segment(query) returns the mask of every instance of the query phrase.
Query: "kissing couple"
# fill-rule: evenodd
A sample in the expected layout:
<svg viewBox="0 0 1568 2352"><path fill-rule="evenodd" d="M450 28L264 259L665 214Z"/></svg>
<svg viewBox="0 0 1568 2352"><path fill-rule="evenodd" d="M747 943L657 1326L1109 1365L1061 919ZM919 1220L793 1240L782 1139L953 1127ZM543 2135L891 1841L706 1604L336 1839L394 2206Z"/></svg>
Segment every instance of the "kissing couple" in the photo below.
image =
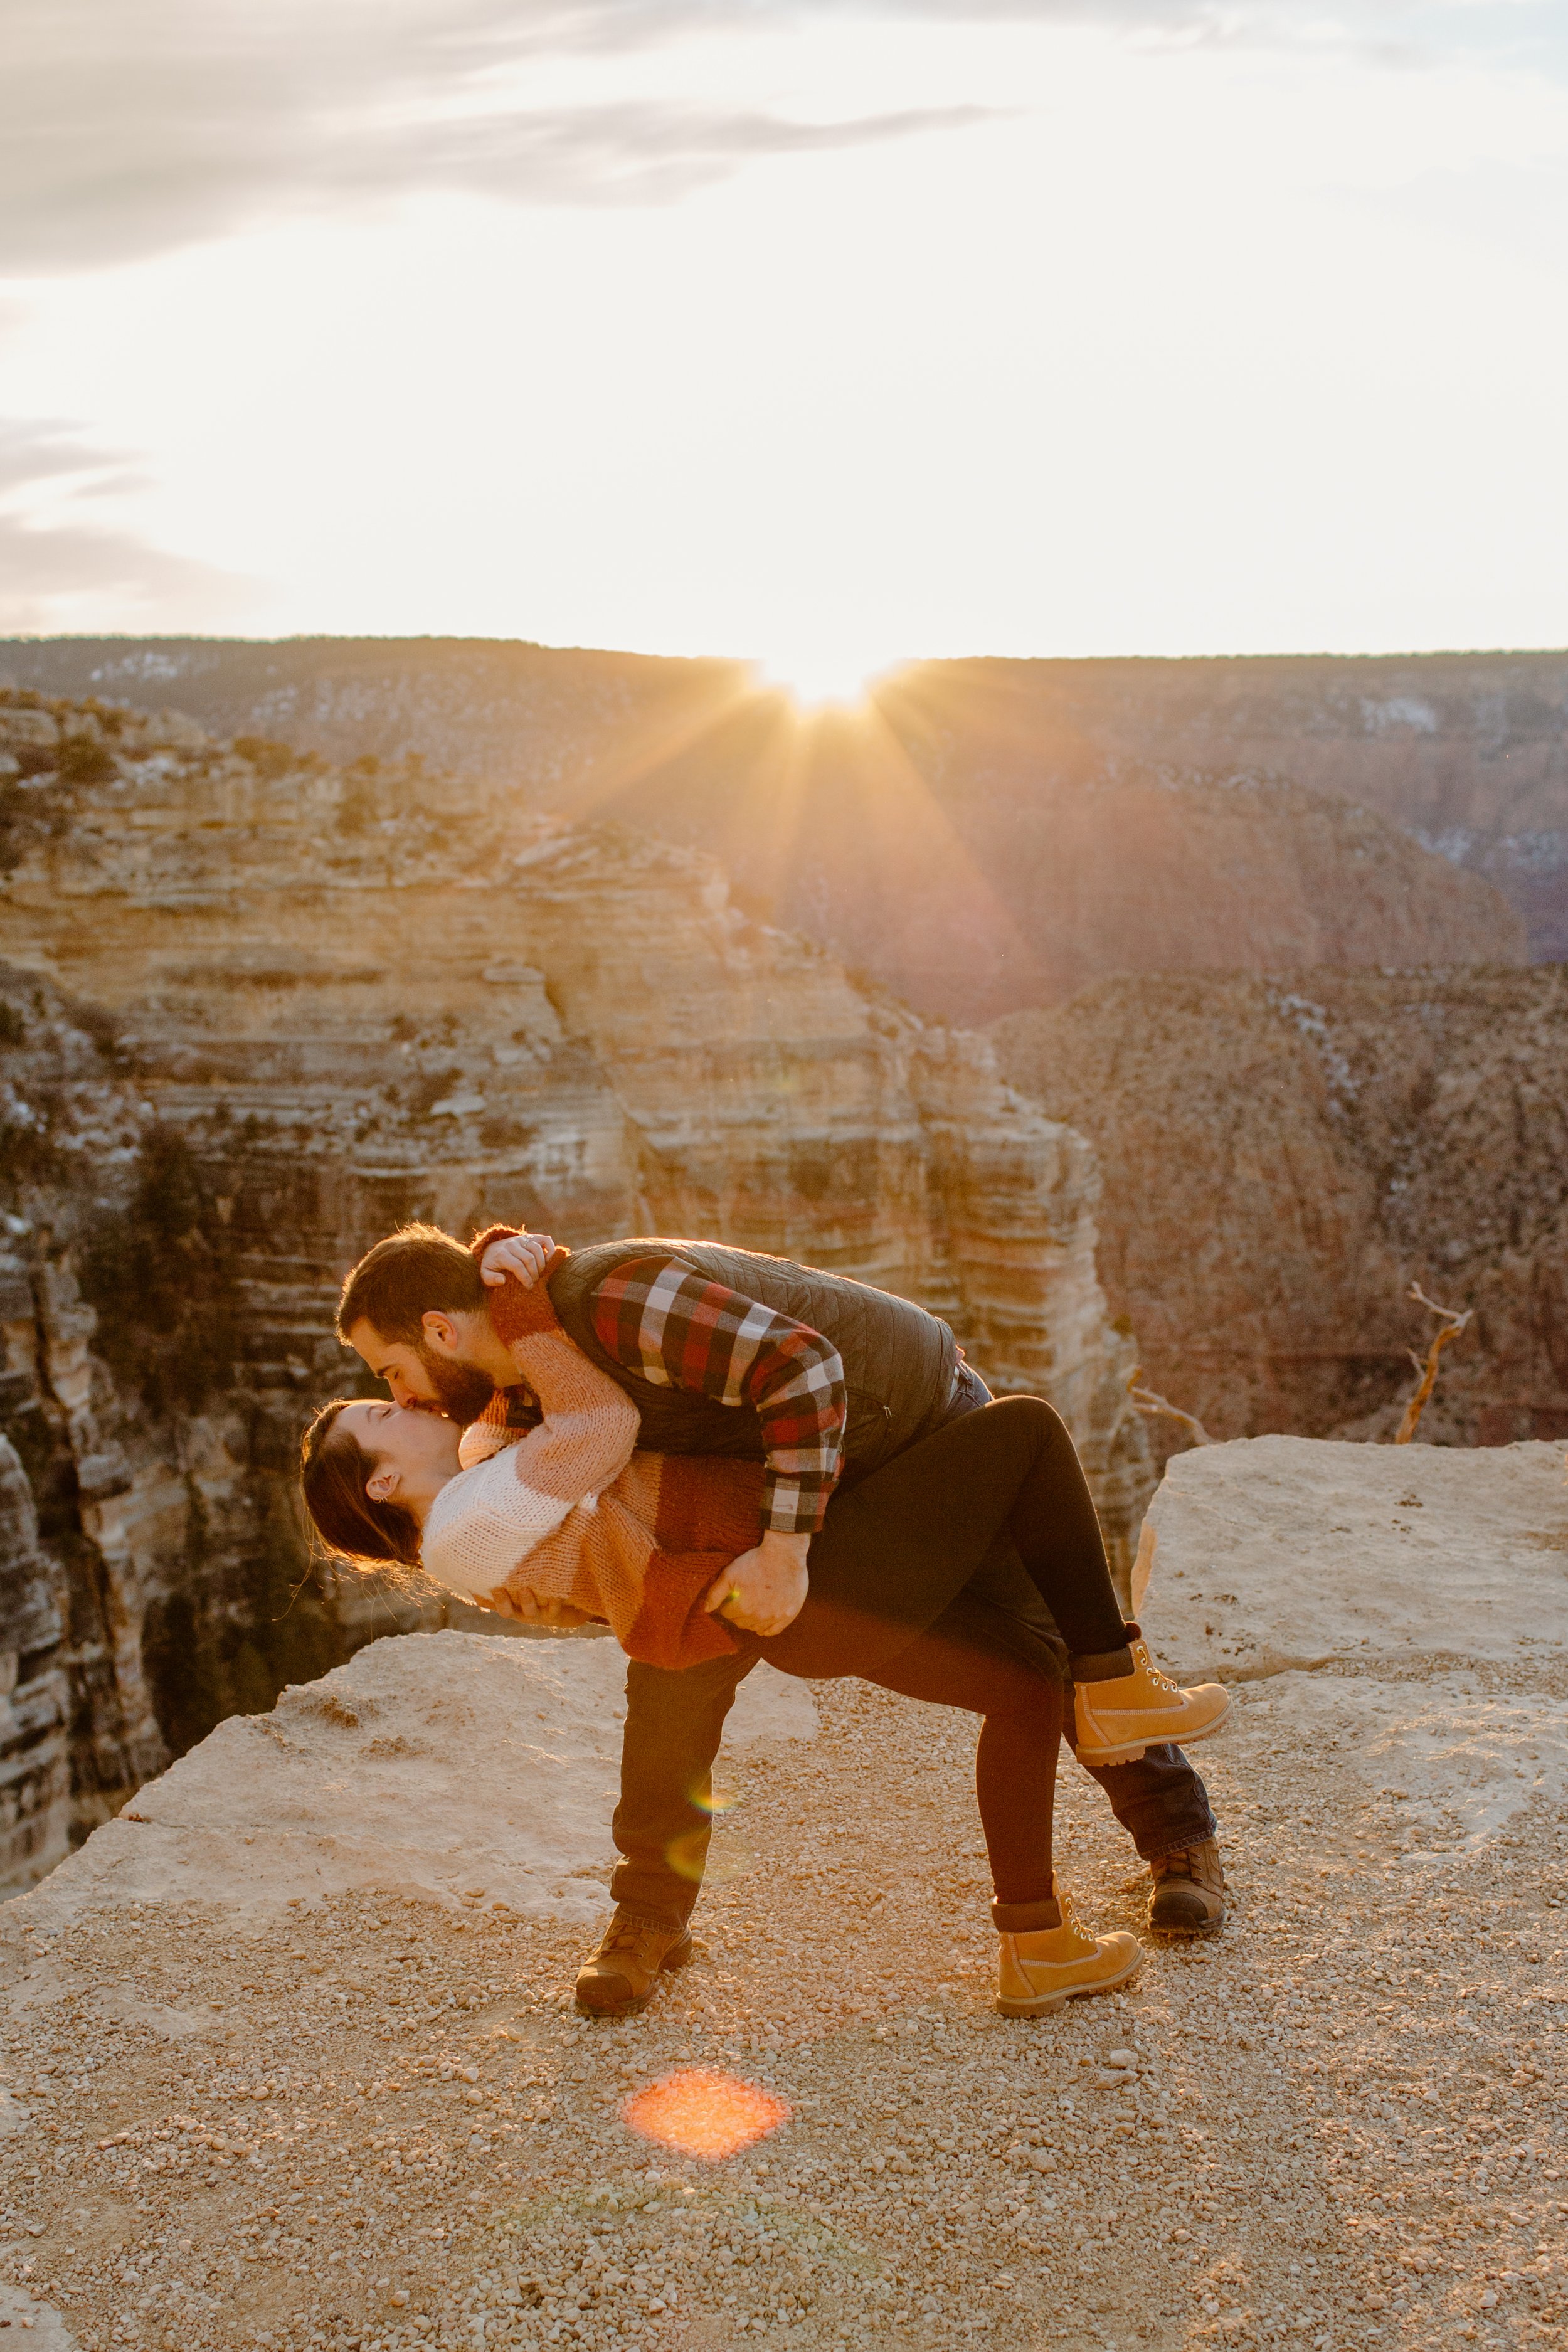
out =
<svg viewBox="0 0 1568 2352"><path fill-rule="evenodd" d="M901 1297L789 1261L708 1243L634 1238L567 1252L543 1236L493 1226L467 1247L437 1228L413 1223L377 1244L344 1282L337 1328L391 1396L323 1406L302 1441L302 1496L324 1544L356 1569L416 1568L465 1600L532 1624L607 1623L629 1658L612 1923L575 1983L579 2006L606 2015L643 2008L662 1971L685 1966L710 1824L710 1772L738 1684L759 1660L809 1680L850 1676L980 1717L975 1787L994 1885L998 2010L1028 2017L1126 1981L1142 1958L1134 1936L1086 1930L1053 1866L1053 1801L1062 1731L1150 1865L1150 1927L1177 1936L1219 1931L1224 1885L1208 1795L1180 1748L1218 1730L1230 1708L1223 1687L1178 1688L1158 1671L1115 1598L1092 1497L1065 1423L1041 1398L991 1395L941 1319Z"/></svg>

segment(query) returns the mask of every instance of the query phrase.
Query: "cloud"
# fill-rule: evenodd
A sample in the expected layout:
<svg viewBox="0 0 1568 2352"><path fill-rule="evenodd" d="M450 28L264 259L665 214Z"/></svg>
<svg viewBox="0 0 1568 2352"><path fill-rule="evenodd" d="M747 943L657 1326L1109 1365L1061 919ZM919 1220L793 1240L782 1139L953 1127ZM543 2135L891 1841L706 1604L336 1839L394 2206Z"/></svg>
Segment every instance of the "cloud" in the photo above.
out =
<svg viewBox="0 0 1568 2352"><path fill-rule="evenodd" d="M6 72L0 81L0 270L26 277L102 267L272 220L386 201L424 189L468 190L514 202L637 205L666 201L762 158L962 128L985 119L985 109L959 104L823 124L796 122L752 106L672 100L546 107L518 95L531 69L555 60L666 50L698 35L731 37L856 16L902 23L1087 25L1136 37L1320 51L1340 46L1382 64L1430 62L1458 53L1568 68L1568 31L1552 0L9 0Z"/></svg>
<svg viewBox="0 0 1568 2352"><path fill-rule="evenodd" d="M57 422L0 421L0 635L43 634L103 625L110 614L115 628L205 627L235 615L255 597L257 583L154 547L93 516L93 502L139 485L140 476L120 455L85 448L69 426Z"/></svg>
<svg viewBox="0 0 1568 2352"><path fill-rule="evenodd" d="M764 1L739 12L692 0L599 0L599 5L553 5L540 0L16 0L8 17L8 70L0 84L0 271L24 276L102 267L266 221L433 189L468 190L522 202L639 204L664 201L763 157L963 128L984 111L962 106L890 112L830 124L794 122L752 108L672 101L539 108L497 93L498 78L533 59L663 44L690 32L764 24L786 13Z"/></svg>

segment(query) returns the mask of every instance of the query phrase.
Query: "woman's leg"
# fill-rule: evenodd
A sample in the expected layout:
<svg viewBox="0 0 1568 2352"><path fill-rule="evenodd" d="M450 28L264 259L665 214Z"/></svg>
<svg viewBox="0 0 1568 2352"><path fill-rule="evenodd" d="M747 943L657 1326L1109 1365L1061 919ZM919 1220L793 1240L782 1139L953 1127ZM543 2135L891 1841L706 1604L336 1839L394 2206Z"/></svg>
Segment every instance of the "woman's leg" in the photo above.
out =
<svg viewBox="0 0 1568 2352"><path fill-rule="evenodd" d="M1125 1622L1111 1587L1091 1496L1069 1434L1054 1410L1039 1399L1010 1399L988 1407L979 1420L1018 1412L1031 1416L1037 1440L1030 1463L1018 1481L1007 1528L1027 1572L1068 1643L1076 1691L1072 1738L1080 1762L1106 1767L1143 1759L1150 1745L1203 1738L1220 1727L1230 1713L1230 1699L1218 1684L1181 1690L1154 1668L1138 1626Z"/></svg>
<svg viewBox="0 0 1568 2352"><path fill-rule="evenodd" d="M1069 1435L1057 1412L1041 1399L1018 1397L997 1401L935 1432L833 1501L810 1554L814 1586L822 1570L831 1576L840 1561L886 1563L889 1584L917 1586L922 1560L943 1556L976 1566L1004 1528L1010 1532L1029 1573L1074 1655L1120 1653L1125 1642L1124 1622L1111 1585L1095 1507Z"/></svg>
<svg viewBox="0 0 1568 2352"><path fill-rule="evenodd" d="M1126 1643L1125 1622L1111 1580L1093 1499L1071 1436L1060 1416L1044 1399L1018 1398L1000 1400L987 1411L1028 1417L1036 1441L1008 1515L1008 1527L1024 1563L1075 1656L1121 1651Z"/></svg>
<svg viewBox="0 0 1568 2352"><path fill-rule="evenodd" d="M1052 1827L1057 1765L1065 1694L1047 1654L1037 1666L1004 1654L996 1643L979 1648L988 1633L961 1599L936 1625L866 1679L910 1697L968 1711L982 1717L975 1768L977 1802L987 1847L996 1906L1009 1907L1052 1905ZM1040 1926L1057 1924L1054 1916L1026 1923Z"/></svg>
<svg viewBox="0 0 1568 2352"><path fill-rule="evenodd" d="M1079 1925L1053 1870L1052 1832L1056 1765L1065 1695L1056 1659L1032 1618L1016 1614L1005 1603L1008 1580L1032 1607L1026 1574L1015 1559L987 1564L996 1600L972 1583L929 1632L865 1678L929 1702L963 1707L983 1717L976 1764L977 1792L995 1891L991 1916L1000 1937L995 1999L1002 2013L1021 2018L1051 2013L1067 2000L1121 1985L1136 1970L1142 1955L1135 1937L1121 1932L1096 1937Z"/></svg>

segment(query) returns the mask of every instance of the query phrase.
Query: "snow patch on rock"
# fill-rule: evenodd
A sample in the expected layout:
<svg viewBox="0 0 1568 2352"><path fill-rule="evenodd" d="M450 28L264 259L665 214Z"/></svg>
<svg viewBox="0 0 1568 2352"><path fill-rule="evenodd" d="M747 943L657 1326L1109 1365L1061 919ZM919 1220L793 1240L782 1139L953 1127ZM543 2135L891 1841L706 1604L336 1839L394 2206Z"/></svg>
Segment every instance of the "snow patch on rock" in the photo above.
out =
<svg viewBox="0 0 1568 2352"><path fill-rule="evenodd" d="M453 1908L502 1905L520 1915L593 1921L606 1910L626 1660L611 1640L507 1639L445 1632L384 1638L317 1683L289 1687L269 1715L231 1717L135 1798L33 1895L35 1916L125 1904L186 1900L266 1908L359 1887L416 1895ZM731 1749L815 1737L817 1713L807 1687L761 1665L743 1682L726 1732Z"/></svg>

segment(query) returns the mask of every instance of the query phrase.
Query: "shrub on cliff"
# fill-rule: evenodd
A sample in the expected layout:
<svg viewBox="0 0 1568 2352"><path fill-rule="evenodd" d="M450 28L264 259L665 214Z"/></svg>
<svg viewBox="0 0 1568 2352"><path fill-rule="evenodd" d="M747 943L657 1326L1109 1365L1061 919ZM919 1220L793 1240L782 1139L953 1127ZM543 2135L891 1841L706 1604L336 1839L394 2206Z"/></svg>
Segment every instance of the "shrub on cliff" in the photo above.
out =
<svg viewBox="0 0 1568 2352"><path fill-rule="evenodd" d="M126 1209L101 1216L82 1255L81 1291L99 1315L95 1351L158 1418L177 1411L197 1412L232 1381L240 1349L232 1246L211 1191L184 1138L159 1127L143 1145L139 1181Z"/></svg>
<svg viewBox="0 0 1568 2352"><path fill-rule="evenodd" d="M250 763L264 781L276 781L300 766L312 764L289 745L274 740L254 735L243 735L234 738L233 751Z"/></svg>
<svg viewBox="0 0 1568 2352"><path fill-rule="evenodd" d="M64 781L81 783L95 783L111 780L119 772L114 756L105 744L84 733L67 736L60 746L58 757L58 772Z"/></svg>

